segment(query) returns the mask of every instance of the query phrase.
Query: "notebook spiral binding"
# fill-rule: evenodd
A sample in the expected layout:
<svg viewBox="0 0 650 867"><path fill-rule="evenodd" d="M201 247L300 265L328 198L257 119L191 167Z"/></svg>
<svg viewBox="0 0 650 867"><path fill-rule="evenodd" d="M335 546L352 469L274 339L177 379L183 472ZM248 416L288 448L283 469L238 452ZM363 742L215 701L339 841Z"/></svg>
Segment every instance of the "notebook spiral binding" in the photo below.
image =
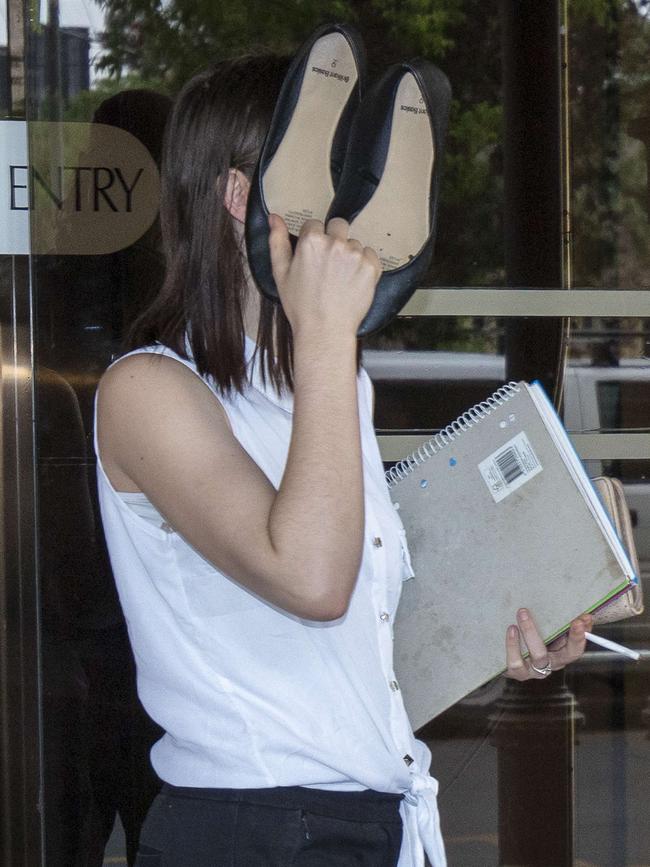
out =
<svg viewBox="0 0 650 867"><path fill-rule="evenodd" d="M497 390L489 397L468 410L405 458L386 471L385 476L388 486L392 487L412 473L418 466L434 455L463 433L488 416L498 408L504 404L520 391L520 387L517 382L511 381Z"/></svg>

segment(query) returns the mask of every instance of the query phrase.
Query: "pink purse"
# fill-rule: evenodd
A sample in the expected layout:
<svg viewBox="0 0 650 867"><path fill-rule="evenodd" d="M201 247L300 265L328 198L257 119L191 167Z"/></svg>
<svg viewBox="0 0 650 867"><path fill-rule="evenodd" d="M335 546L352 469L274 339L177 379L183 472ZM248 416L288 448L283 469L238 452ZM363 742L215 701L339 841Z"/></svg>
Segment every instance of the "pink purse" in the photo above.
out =
<svg viewBox="0 0 650 867"><path fill-rule="evenodd" d="M591 479L612 521L614 527L627 553L637 575L639 582L624 593L597 609L593 615L595 624L609 623L642 614L644 607L638 557L635 545L629 509L625 499L623 487L619 479L602 476Z"/></svg>

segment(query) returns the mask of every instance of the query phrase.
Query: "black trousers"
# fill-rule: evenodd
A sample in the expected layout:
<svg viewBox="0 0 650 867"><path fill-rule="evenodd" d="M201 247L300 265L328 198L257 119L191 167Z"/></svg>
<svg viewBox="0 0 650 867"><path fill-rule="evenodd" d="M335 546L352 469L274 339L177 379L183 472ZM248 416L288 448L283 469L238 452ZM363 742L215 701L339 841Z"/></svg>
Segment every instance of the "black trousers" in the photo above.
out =
<svg viewBox="0 0 650 867"><path fill-rule="evenodd" d="M399 806L402 796L368 790L359 792L336 792L295 787L260 789L208 789L176 787L165 784L152 805L142 829L136 867L396 867L403 835Z"/></svg>

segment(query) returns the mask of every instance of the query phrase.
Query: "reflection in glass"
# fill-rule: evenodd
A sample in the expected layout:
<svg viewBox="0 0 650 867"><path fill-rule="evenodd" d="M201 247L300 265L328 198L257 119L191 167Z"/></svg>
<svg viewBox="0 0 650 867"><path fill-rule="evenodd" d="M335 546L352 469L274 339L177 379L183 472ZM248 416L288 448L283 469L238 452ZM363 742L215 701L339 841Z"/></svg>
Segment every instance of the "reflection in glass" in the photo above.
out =
<svg viewBox="0 0 650 867"><path fill-rule="evenodd" d="M124 332L161 283L164 270L157 222L134 245L109 256L34 257L38 376L37 405L44 661L45 809L49 867L102 863L104 845L118 816L127 831L127 845L111 849L112 863L132 863L139 825L157 784L146 755L158 732L141 712L135 693L132 662L97 519L93 481L92 398L98 378L120 348ZM404 3L309 0L283 4L281 16L274 3L209 2L145 4L132 0L107 0L99 7L63 1L47 4L52 17L30 33L30 118L107 123L130 131L157 160L169 101L192 72L214 61L260 45L289 52L319 21L335 17L354 21L366 37L373 72L404 56L422 54L440 64L452 80L455 96L447 153L436 252L427 286L493 286L505 283L502 33L498 4L442 2L427 5ZM650 23L640 3L569 0L571 166L574 285L608 288L650 287L648 154ZM506 378L504 321L469 317L401 319L369 341L365 359L376 386L376 424L383 429L438 429L493 391ZM570 677L584 723L579 731L577 836L579 856L595 864L615 863L620 825L600 820L602 804L645 804L644 777L629 773L622 756L644 768L648 758L642 712L647 700L647 669L629 672L618 664L595 661L578 668ZM441 807L452 864L499 864L496 735L502 736L504 682L490 683L445 714L426 732L441 785ZM650 320L612 319L574 322L565 403L567 425L574 430L648 428ZM636 536L645 576L650 568L650 461L624 461L593 468L622 476L636 519ZM629 863L642 863L650 845L629 833L625 842ZM637 640L648 646L644 622L630 625ZM534 742L540 731L528 727L525 737ZM534 362L539 347L533 339L528 349Z"/></svg>
<svg viewBox="0 0 650 867"><path fill-rule="evenodd" d="M100 528L94 483L93 396L100 375L120 348L124 332L159 287L164 273L160 242L160 231L157 219L134 244L110 254L81 256L45 255L33 256L37 326L37 428L39 479L40 556L42 580L43 711L46 856L48 866L102 865L106 845L118 819L124 832L125 863L133 864L142 822L160 784L149 763L149 749L162 733L143 711L136 694L134 663ZM92 120L123 129L146 147L156 162L170 98L149 91L138 90L115 94L97 106Z"/></svg>
<svg viewBox="0 0 650 867"><path fill-rule="evenodd" d="M587 3L569 1L571 87L570 102L572 156L574 285L610 288L650 288L650 192L648 168L650 149L650 19L645 3Z"/></svg>

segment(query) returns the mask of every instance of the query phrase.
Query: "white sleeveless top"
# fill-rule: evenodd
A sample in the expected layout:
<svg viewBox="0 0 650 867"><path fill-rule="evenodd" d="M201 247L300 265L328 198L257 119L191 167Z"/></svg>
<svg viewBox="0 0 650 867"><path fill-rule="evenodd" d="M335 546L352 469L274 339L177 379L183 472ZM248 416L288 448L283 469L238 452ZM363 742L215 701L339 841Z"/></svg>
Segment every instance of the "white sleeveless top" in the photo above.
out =
<svg viewBox="0 0 650 867"><path fill-rule="evenodd" d="M153 766L162 780L178 786L245 788L302 786L333 790L373 790L406 794L401 806L405 834L398 867L422 867L424 846L433 867L446 864L436 805L437 782L428 775L430 752L413 736L392 666L392 625L403 580L412 576L402 524L390 500L372 421L372 385L362 369L358 381L365 496L365 538L361 568L347 613L337 621L320 623L301 619L265 602L216 569L164 521L160 524L122 498L107 479L96 444L101 513L111 562L136 661L139 698L149 714L166 732L150 751ZM203 378L225 410L236 438L277 489L283 474L291 435L293 398L262 384L253 341L246 342L249 383L243 394L219 395L209 378ZM199 375L194 364L166 348L155 346L135 351L170 356Z"/></svg>

